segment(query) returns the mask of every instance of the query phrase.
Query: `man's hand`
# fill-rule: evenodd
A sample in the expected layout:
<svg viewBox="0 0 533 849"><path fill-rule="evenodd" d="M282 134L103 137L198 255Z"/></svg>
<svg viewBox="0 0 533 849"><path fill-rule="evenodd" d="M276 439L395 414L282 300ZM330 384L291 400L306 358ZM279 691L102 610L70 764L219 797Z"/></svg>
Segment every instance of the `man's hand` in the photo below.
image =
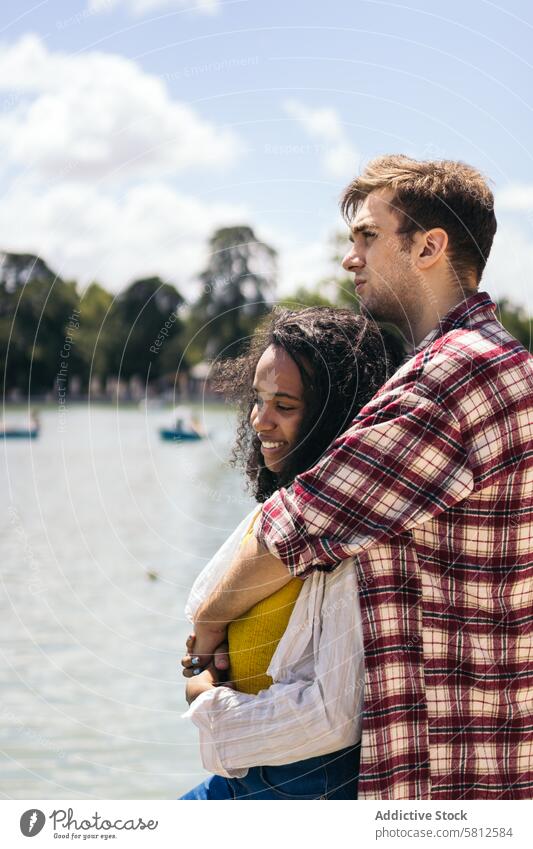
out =
<svg viewBox="0 0 533 849"><path fill-rule="evenodd" d="M213 664L209 664L207 668L189 681L186 686L186 699L189 705L202 693L212 689L220 684L220 680L219 675ZM231 683L224 683L224 686L231 686Z"/></svg>
<svg viewBox="0 0 533 849"><path fill-rule="evenodd" d="M187 654L182 658L181 663L183 667L183 675L188 678L199 677L202 670L211 663L216 671L222 673L226 672L229 668L228 646L226 640L226 628L211 629L199 622L195 626L195 633L190 635L186 642ZM207 634L203 633L207 628Z"/></svg>

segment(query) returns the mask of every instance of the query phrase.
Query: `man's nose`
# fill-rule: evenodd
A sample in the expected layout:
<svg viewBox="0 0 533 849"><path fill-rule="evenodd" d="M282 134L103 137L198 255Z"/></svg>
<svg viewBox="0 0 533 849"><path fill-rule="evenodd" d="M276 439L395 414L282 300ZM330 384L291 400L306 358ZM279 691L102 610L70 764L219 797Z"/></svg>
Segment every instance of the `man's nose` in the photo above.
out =
<svg viewBox="0 0 533 849"><path fill-rule="evenodd" d="M361 268L365 265L365 261L360 250L354 245L353 245L349 252L344 257L341 264L345 271L351 271L356 268Z"/></svg>

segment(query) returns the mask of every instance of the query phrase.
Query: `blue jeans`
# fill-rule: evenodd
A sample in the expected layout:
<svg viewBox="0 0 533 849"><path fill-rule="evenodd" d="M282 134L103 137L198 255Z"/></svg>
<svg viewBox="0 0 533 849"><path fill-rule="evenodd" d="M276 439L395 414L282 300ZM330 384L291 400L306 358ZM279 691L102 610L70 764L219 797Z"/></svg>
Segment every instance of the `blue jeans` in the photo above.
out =
<svg viewBox="0 0 533 849"><path fill-rule="evenodd" d="M235 778L229 779L216 775L211 776L192 790L182 796L180 800L263 799L292 800L327 799L356 799L359 768L360 744L355 746L324 755L280 766L261 766L250 768L246 776L240 779Z"/></svg>

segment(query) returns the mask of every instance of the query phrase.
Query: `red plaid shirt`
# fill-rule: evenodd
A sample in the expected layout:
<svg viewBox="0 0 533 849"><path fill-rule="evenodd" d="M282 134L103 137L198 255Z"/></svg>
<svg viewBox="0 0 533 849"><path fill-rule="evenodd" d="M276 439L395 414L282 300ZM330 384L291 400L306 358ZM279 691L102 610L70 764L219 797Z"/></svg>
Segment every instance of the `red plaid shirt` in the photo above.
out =
<svg viewBox="0 0 533 849"><path fill-rule="evenodd" d="M293 574L304 577L317 567L333 570L343 559L353 555L359 580L365 650L365 693L359 799L520 799L533 797L533 692L532 433L533 368L531 355L496 321L495 306L486 294L478 293L454 308L364 409L318 464L265 502L257 538L282 560Z"/></svg>

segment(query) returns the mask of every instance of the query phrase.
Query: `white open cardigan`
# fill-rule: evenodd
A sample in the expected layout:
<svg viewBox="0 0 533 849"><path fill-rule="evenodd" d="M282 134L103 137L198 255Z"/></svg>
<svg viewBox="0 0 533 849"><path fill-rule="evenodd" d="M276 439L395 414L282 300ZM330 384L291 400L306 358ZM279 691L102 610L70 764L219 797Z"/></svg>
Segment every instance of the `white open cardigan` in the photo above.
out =
<svg viewBox="0 0 533 849"><path fill-rule="evenodd" d="M199 729L202 762L207 771L227 777L243 777L251 766L285 764L333 752L360 741L364 674L361 618L355 569L351 558L342 563L333 573L314 572L304 581L285 632L277 647L267 671L275 683L255 696L241 693L223 685L202 693L182 717L190 718ZM194 583L185 610L187 617L191 622L201 602L207 598L231 563L253 518L254 510L239 525L206 566Z"/></svg>

